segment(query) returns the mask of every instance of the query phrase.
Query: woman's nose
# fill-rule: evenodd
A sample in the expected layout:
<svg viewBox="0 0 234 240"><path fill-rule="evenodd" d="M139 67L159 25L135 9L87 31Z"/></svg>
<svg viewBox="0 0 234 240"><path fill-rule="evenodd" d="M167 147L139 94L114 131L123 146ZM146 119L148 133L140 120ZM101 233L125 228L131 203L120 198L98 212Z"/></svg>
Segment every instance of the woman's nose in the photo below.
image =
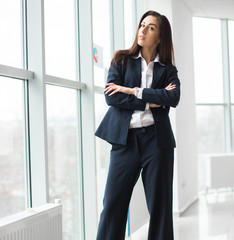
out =
<svg viewBox="0 0 234 240"><path fill-rule="evenodd" d="M146 34L147 29L145 28L143 28L142 31L143 34Z"/></svg>

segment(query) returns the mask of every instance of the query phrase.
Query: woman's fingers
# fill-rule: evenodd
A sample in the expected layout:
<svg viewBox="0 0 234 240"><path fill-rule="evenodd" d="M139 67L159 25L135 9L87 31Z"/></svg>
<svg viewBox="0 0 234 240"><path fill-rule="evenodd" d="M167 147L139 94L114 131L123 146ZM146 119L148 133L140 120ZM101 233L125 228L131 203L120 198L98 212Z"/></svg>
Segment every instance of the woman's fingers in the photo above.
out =
<svg viewBox="0 0 234 240"><path fill-rule="evenodd" d="M113 90L111 87L109 87L104 90L105 94L106 94Z"/></svg>
<svg viewBox="0 0 234 240"><path fill-rule="evenodd" d="M104 90L104 91L106 94L115 89L116 89L117 85L112 83L107 83L106 86L109 86L105 89Z"/></svg>
<svg viewBox="0 0 234 240"><path fill-rule="evenodd" d="M171 90L175 89L176 88L176 84L173 85L171 82L165 89L170 91Z"/></svg>
<svg viewBox="0 0 234 240"><path fill-rule="evenodd" d="M105 94L107 94L110 96L120 91L120 86L113 83L107 83L106 86L109 86L104 90ZM109 92L111 94L108 94Z"/></svg>
<svg viewBox="0 0 234 240"><path fill-rule="evenodd" d="M110 96L118 92L120 90L117 89L113 91L108 95Z"/></svg>

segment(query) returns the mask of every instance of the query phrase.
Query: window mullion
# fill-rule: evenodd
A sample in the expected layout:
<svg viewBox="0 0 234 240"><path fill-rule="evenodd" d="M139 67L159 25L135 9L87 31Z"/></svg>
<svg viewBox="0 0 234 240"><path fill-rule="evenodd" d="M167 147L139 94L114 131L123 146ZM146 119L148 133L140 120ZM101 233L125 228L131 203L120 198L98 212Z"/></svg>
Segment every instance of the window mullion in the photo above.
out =
<svg viewBox="0 0 234 240"><path fill-rule="evenodd" d="M222 52L222 60L223 78L224 104L225 102L224 111L224 117L225 137L225 146L226 152L231 152L232 148L232 132L231 111L231 103L230 82L230 70L229 51L228 30L228 22L226 19L222 19L224 20L221 20L221 24Z"/></svg>
<svg viewBox="0 0 234 240"><path fill-rule="evenodd" d="M35 73L33 81L28 81L29 115L30 154L30 162L32 193L32 206L35 207L49 202L48 179L48 170L47 131L46 100L45 77L45 58L44 51L45 53L44 38L44 0L27 0L27 50L28 68Z"/></svg>

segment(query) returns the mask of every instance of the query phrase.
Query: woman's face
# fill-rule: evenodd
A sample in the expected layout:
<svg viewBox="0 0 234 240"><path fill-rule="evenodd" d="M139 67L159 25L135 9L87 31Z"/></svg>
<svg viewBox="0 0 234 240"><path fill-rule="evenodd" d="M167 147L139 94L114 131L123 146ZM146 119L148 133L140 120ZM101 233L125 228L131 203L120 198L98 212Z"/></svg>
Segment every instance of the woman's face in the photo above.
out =
<svg viewBox="0 0 234 240"><path fill-rule="evenodd" d="M160 41L160 34L158 21L156 17L150 15L146 17L145 17L141 23L141 25L138 32L138 45L139 45L144 48L144 47L156 49L157 46Z"/></svg>

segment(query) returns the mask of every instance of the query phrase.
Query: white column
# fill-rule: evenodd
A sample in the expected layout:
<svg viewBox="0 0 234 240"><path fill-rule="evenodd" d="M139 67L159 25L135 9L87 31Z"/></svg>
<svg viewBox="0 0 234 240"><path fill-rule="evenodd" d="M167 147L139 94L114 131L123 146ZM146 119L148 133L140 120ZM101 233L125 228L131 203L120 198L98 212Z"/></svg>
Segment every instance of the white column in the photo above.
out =
<svg viewBox="0 0 234 240"><path fill-rule="evenodd" d="M177 167L175 174L175 181L177 181L177 188L174 189L178 197L175 197L175 201L174 212L180 214L190 206L198 197L198 177L197 173L198 169L197 164L197 146L196 123L195 89L194 74L193 49L192 14L182 0L172 0L173 33L176 61L176 66L178 67L179 75L181 82L181 100L176 112L176 127L177 151L176 157Z"/></svg>

